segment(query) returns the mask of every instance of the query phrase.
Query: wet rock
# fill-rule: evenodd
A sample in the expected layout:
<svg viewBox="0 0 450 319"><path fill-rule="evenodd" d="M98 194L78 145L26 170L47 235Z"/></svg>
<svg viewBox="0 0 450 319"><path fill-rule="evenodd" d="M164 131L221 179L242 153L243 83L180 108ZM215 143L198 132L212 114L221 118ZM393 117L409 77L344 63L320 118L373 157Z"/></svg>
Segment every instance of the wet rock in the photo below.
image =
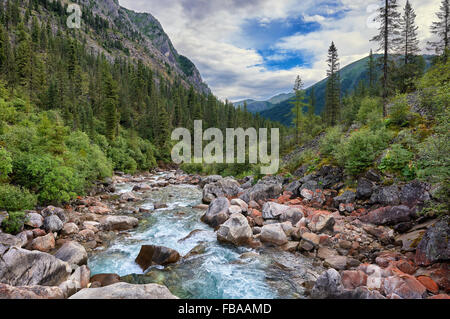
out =
<svg viewBox="0 0 450 319"><path fill-rule="evenodd" d="M56 287L52 287L40 286L36 285L34 286L30 286L16 287L5 284L0 284L0 299L18 300L41 299L64 299L64 293L60 288Z"/></svg>
<svg viewBox="0 0 450 319"><path fill-rule="evenodd" d="M194 256L204 254L206 250L206 246L203 244L199 244L189 251L189 253L182 258L184 258L186 259Z"/></svg>
<svg viewBox="0 0 450 319"><path fill-rule="evenodd" d="M423 299L426 295L426 288L414 277L406 274L402 274L404 275L391 276L384 279L383 284L383 289L386 295L395 294L399 296L404 299Z"/></svg>
<svg viewBox="0 0 450 319"><path fill-rule="evenodd" d="M289 241L289 242L285 244L282 246L281 247L282 250L288 252L293 252L297 251L298 247L299 247L299 243L295 241Z"/></svg>
<svg viewBox="0 0 450 319"><path fill-rule="evenodd" d="M375 190L370 199L370 203L374 204L378 203L384 206L395 206L400 204L400 193L398 187L395 185L391 185L393 186L381 187Z"/></svg>
<svg viewBox="0 0 450 319"><path fill-rule="evenodd" d="M138 184L133 187L133 191L147 191L152 189L153 188L149 185L145 183L140 183Z"/></svg>
<svg viewBox="0 0 450 319"><path fill-rule="evenodd" d="M415 216L415 212L411 210L406 206L393 206L395 207L387 206L389 207L384 207L374 210L363 216L359 218L362 222L369 223L377 225L395 225L402 222L408 222L412 220Z"/></svg>
<svg viewBox="0 0 450 319"><path fill-rule="evenodd" d="M91 241L95 239L95 234L92 230L88 229L84 229L78 233L78 235L81 240L86 242Z"/></svg>
<svg viewBox="0 0 450 319"><path fill-rule="evenodd" d="M101 227L105 230L115 230L120 231L129 230L134 228L138 226L139 222L137 218L125 216L108 216L101 219L100 222Z"/></svg>
<svg viewBox="0 0 450 319"><path fill-rule="evenodd" d="M108 208L109 207L99 206L92 206L88 208L88 209L90 213L95 214L104 215L112 213L112 209Z"/></svg>
<svg viewBox="0 0 450 319"><path fill-rule="evenodd" d="M132 192L127 192L120 195L120 200L125 201L131 202L135 202L141 200Z"/></svg>
<svg viewBox="0 0 450 319"><path fill-rule="evenodd" d="M72 270L68 263L62 261L49 254L37 251L30 251L15 247L11 247L0 259L0 282L3 283L14 286L32 286L36 285L51 286L57 286L68 278L72 271Z"/></svg>
<svg viewBox="0 0 450 319"><path fill-rule="evenodd" d="M179 261L181 257L179 253L176 251L167 247L150 245L142 245L140 252L135 261L145 272L148 268L153 265L161 265L165 266L169 264L175 263Z"/></svg>
<svg viewBox="0 0 450 319"><path fill-rule="evenodd" d="M215 199L221 197L234 197L243 191L239 183L235 180L231 178L224 178L226 179L221 179L214 183L205 185L203 189L203 203L211 203Z"/></svg>
<svg viewBox="0 0 450 319"><path fill-rule="evenodd" d="M53 233L50 233L45 236L35 238L31 243L31 249L33 250L37 250L43 252L48 252L53 249L55 248L55 239Z"/></svg>
<svg viewBox="0 0 450 319"><path fill-rule="evenodd" d="M334 269L329 269L320 276L317 280L311 292L311 297L314 299L329 299L336 298L340 296L344 290L344 286L343 286L341 281L341 277L338 272Z"/></svg>
<svg viewBox="0 0 450 319"><path fill-rule="evenodd" d="M54 215L50 215L44 218L43 226L42 227L48 232L58 232L62 229L64 224L63 223L57 215L56 214Z"/></svg>
<svg viewBox="0 0 450 319"><path fill-rule="evenodd" d="M276 177L271 179L262 179L255 185L251 188L245 191L239 198L243 200L247 203L250 203L250 201L256 201L254 202L263 201L275 198L279 196L282 192L282 181Z"/></svg>
<svg viewBox="0 0 450 319"><path fill-rule="evenodd" d="M156 284L136 285L125 283L118 283L105 287L84 289L69 298L70 299L179 299L171 293L165 286Z"/></svg>
<svg viewBox="0 0 450 319"><path fill-rule="evenodd" d="M371 181L365 178L360 178L358 181L357 189L356 194L356 198L361 199L369 199L371 196L374 190L374 183Z"/></svg>
<svg viewBox="0 0 450 319"><path fill-rule="evenodd" d="M217 239L221 242L225 242L233 244L237 246L248 244L251 239L253 234L252 230L249 225L247 220L240 212L235 214L231 215L229 219L223 224L222 224L217 232Z"/></svg>
<svg viewBox="0 0 450 319"><path fill-rule="evenodd" d="M32 213L28 213L26 216L27 218L25 222L25 225L35 228L39 228L42 227L44 219L40 214L34 212ZM1 225L1 221L0 223Z"/></svg>
<svg viewBox="0 0 450 319"><path fill-rule="evenodd" d="M273 244L280 246L286 244L288 241L287 237L281 225L282 224L269 224L271 225L267 225L263 226L261 231L260 238L261 241Z"/></svg>
<svg viewBox="0 0 450 319"><path fill-rule="evenodd" d="M444 262L448 262L450 259L450 243L449 239L450 229L450 216L446 216L428 229L416 249L415 261L417 265L427 266L440 261Z"/></svg>
<svg viewBox="0 0 450 319"><path fill-rule="evenodd" d="M79 231L79 230L78 226L74 223L65 223L61 231L61 234L66 236L71 235L77 234Z"/></svg>
<svg viewBox="0 0 450 319"><path fill-rule="evenodd" d="M199 184L200 187L203 188L208 184L212 184L217 182L223 179L223 177L219 175L213 175L209 176L202 178Z"/></svg>
<svg viewBox="0 0 450 319"><path fill-rule="evenodd" d="M90 282L91 284L98 283L96 284L100 287L104 287L112 285L120 282L120 276L116 274L98 274L93 276L90 278Z"/></svg>
<svg viewBox="0 0 450 319"><path fill-rule="evenodd" d="M154 205L154 209L156 210L166 208L168 207L167 204L163 203L155 203Z"/></svg>
<svg viewBox="0 0 450 319"><path fill-rule="evenodd" d="M430 200L430 195L427 190L429 189L429 185L425 183L418 181L412 181L403 187L400 194L400 200L402 204L412 207L420 203Z"/></svg>
<svg viewBox="0 0 450 319"><path fill-rule="evenodd" d="M80 244L76 242L71 241L66 243L56 252L55 257L68 263L73 267L71 268L76 268L76 266L81 266L87 264L88 256L86 251L84 247Z"/></svg>
<svg viewBox="0 0 450 319"><path fill-rule="evenodd" d="M209 207L207 211L201 218L202 221L209 225L213 227L217 227L225 222L229 217L228 210L230 206L230 203L228 199L224 197L220 197L214 200L213 200Z"/></svg>
<svg viewBox="0 0 450 319"><path fill-rule="evenodd" d="M41 213L41 214L44 218L55 215L64 223L68 221L68 218L64 210L64 209L52 206L48 206L48 207L44 209Z"/></svg>

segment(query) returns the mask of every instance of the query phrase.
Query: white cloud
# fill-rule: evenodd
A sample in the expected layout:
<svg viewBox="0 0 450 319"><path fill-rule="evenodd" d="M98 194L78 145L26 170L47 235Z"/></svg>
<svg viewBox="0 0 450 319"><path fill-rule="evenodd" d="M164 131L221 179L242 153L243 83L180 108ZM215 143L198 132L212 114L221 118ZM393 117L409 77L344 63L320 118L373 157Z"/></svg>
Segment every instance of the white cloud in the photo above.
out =
<svg viewBox="0 0 450 319"><path fill-rule="evenodd" d="M187 56L196 64L205 80L216 95L223 99L227 98L233 101L245 98L264 99L279 93L291 91L296 75L300 74L308 86L324 78L326 73L326 54L331 41L335 41L341 60L341 67L367 55L371 48L376 49L378 45L368 41L377 31L366 26L369 14L366 10L368 5L381 3L377 0L370 2L363 0L341 0L342 8L348 10L342 18L325 18L335 12L336 8L324 5L330 1L322 0L303 0L300 5L298 0L250 0L246 1L234 0L120 0L120 4L132 10L149 12L159 20L180 53ZM314 57L310 67L296 67L289 70L270 70L262 66L263 59L254 48L247 48L240 37L241 27L246 20L254 19L263 25L273 20L299 16L303 16L306 21L319 23L322 27L318 31L304 35L299 34L280 39L272 46L279 51L268 58L273 61L282 59L284 54L296 52L309 53ZM421 41L430 38L429 27L439 6L440 0L410 0L417 13L417 23L420 29L419 34ZM404 6L405 0L401 0L399 5Z"/></svg>

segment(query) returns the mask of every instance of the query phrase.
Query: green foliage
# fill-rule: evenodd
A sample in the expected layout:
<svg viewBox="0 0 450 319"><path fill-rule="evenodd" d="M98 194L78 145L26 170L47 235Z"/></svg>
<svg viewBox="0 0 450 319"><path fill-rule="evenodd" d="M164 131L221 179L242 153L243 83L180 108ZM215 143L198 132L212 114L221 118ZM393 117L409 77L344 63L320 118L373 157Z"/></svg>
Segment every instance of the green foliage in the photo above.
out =
<svg viewBox="0 0 450 319"><path fill-rule="evenodd" d="M326 135L321 139L320 144L320 150L322 155L328 156L332 155L336 150L336 148L339 144L343 135L341 126L333 126L335 127L328 128L326 132Z"/></svg>
<svg viewBox="0 0 450 319"><path fill-rule="evenodd" d="M11 173L12 171L12 161L11 154L5 149L1 147L0 148L0 181L6 179L7 175Z"/></svg>
<svg viewBox="0 0 450 319"><path fill-rule="evenodd" d="M12 212L22 210L29 209L33 209L36 204L36 196L30 193L28 190L18 187L7 184L0 184L0 210L4 210Z"/></svg>
<svg viewBox="0 0 450 319"><path fill-rule="evenodd" d="M410 179L415 178L415 170L411 162L414 156L413 153L405 149L399 144L394 144L381 161L379 168L380 170L392 172L398 172L402 173L406 177Z"/></svg>
<svg viewBox="0 0 450 319"><path fill-rule="evenodd" d="M26 214L23 212L10 212L8 217L3 220L1 225L4 231L7 233L15 235L22 231L24 224L26 221Z"/></svg>
<svg viewBox="0 0 450 319"><path fill-rule="evenodd" d="M409 121L410 109L410 107L408 103L406 95L398 95L393 101L393 103L390 110L390 123L397 126L402 127L408 125Z"/></svg>
<svg viewBox="0 0 450 319"><path fill-rule="evenodd" d="M340 143L333 154L337 161L341 165L352 175L356 175L372 165L374 161L380 153L381 151L385 149L390 138L390 136L385 129L374 131L367 129L362 129L351 134L351 136Z"/></svg>
<svg viewBox="0 0 450 319"><path fill-rule="evenodd" d="M449 108L450 102L450 59L447 59L446 63L440 62L434 66L419 80L418 87L420 91L420 97L421 105L427 109L428 109L431 114L436 115L442 113L444 110Z"/></svg>
<svg viewBox="0 0 450 319"><path fill-rule="evenodd" d="M365 97L361 102L361 104L357 115L357 119L360 123L364 125L374 121L376 119L381 119L382 117L382 109L381 102L379 98L369 97Z"/></svg>

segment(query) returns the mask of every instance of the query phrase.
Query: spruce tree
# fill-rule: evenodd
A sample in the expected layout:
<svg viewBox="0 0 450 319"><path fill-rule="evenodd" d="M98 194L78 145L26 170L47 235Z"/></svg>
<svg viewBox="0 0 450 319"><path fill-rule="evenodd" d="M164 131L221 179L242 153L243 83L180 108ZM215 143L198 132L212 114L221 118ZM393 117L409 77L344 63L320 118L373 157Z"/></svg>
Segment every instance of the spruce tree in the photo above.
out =
<svg viewBox="0 0 450 319"><path fill-rule="evenodd" d="M17 70L19 82L23 87L28 87L31 71L31 49L29 36L24 29L23 23L18 26L18 42L15 59L16 63Z"/></svg>
<svg viewBox="0 0 450 319"><path fill-rule="evenodd" d="M112 78L111 74L109 72L105 74L104 87L104 94L105 98L103 107L105 111L106 137L111 141L115 140L118 123L118 98L117 84Z"/></svg>
<svg viewBox="0 0 450 319"><path fill-rule="evenodd" d="M400 27L400 35L398 39L398 53L404 55L404 64L406 65L410 62L412 57L416 55L420 52L419 43L417 32L418 28L415 23L416 14L414 10L410 4L409 0L407 0L404 11L399 23Z"/></svg>
<svg viewBox="0 0 450 319"><path fill-rule="evenodd" d="M7 40L6 31L3 26L4 25L0 24L0 73L2 73L7 62Z"/></svg>
<svg viewBox="0 0 450 319"><path fill-rule="evenodd" d="M296 133L296 140L297 144L300 144L302 135L304 132L301 131L304 129L305 118L304 117L303 108L308 105L305 101L305 97L304 84L300 76L297 76L294 87L295 99L293 102L294 106L291 111L293 115L293 124L295 125Z"/></svg>
<svg viewBox="0 0 450 319"><path fill-rule="evenodd" d="M310 94L308 110L308 114L311 118L312 117L315 115L316 109L317 100L316 98L314 85L311 89Z"/></svg>
<svg viewBox="0 0 450 319"><path fill-rule="evenodd" d="M450 0L443 0L440 7L440 11L436 13L437 18L438 20L434 22L431 27L431 32L436 35L438 39L436 41L432 41L428 42L429 48L430 50L434 50L437 54L447 54L447 50L449 50L450 21Z"/></svg>
<svg viewBox="0 0 450 319"><path fill-rule="evenodd" d="M369 88L371 93L373 95L376 82L376 65L375 60L373 55L373 51L371 48L370 52L367 67L368 72L368 76Z"/></svg>
<svg viewBox="0 0 450 319"><path fill-rule="evenodd" d="M325 117L325 121L329 126L333 126L337 124L340 111L341 102L340 85L340 77L339 72L340 66L337 49L333 41L328 52L328 57L327 61L329 69L327 71L328 80L327 81L326 92Z"/></svg>
<svg viewBox="0 0 450 319"><path fill-rule="evenodd" d="M382 81L383 93L383 117L387 116L387 101L389 94L389 70L390 66L389 59L389 55L393 50L395 53L395 48L396 40L399 34L399 22L400 14L398 11L398 7L397 0L383 0L384 4L379 10L379 13L375 20L376 21L380 22L379 34L372 38L371 41L377 41L380 45L380 50L384 51L383 62L383 77Z"/></svg>

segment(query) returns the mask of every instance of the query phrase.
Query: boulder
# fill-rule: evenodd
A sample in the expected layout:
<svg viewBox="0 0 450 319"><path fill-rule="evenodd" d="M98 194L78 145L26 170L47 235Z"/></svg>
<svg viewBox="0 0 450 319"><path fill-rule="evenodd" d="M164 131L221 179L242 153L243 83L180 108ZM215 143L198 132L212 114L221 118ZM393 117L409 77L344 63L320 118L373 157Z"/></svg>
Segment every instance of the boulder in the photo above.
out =
<svg viewBox="0 0 450 319"><path fill-rule="evenodd" d="M369 199L373 193L374 189L374 183L371 181L363 177L358 180L358 183L356 193L356 198L361 199Z"/></svg>
<svg viewBox="0 0 450 319"><path fill-rule="evenodd" d="M230 204L228 199L224 197L219 197L211 202L205 214L201 218L202 221L209 225L213 227L217 227L225 222L229 217L228 208L229 210Z"/></svg>
<svg viewBox="0 0 450 319"><path fill-rule="evenodd" d="M92 206L88 208L89 212L93 214L104 215L111 213L113 211L110 208L102 206Z"/></svg>
<svg viewBox="0 0 450 319"><path fill-rule="evenodd" d="M247 218L239 213L231 215L229 219L223 224L222 224L217 232L217 238L220 242L224 242L233 244L237 246L248 244L252 237L253 233L251 227L249 226Z"/></svg>
<svg viewBox="0 0 450 319"><path fill-rule="evenodd" d="M84 289L69 298L70 299L178 299L164 286L156 284L136 285L125 283L118 283L105 287Z"/></svg>
<svg viewBox="0 0 450 319"><path fill-rule="evenodd" d="M302 185L300 181L295 181L285 186L284 189L286 191L291 192L293 197L299 197L300 195L300 190L299 190L301 186Z"/></svg>
<svg viewBox="0 0 450 319"><path fill-rule="evenodd" d="M287 237L281 225L282 224L269 224L271 225L266 225L262 227L260 237L261 242L265 242L281 246L287 243L288 241Z"/></svg>
<svg viewBox="0 0 450 319"><path fill-rule="evenodd" d="M341 273L342 283L345 289L356 289L357 287L366 286L367 284L367 280L368 276L363 271L359 270L346 270Z"/></svg>
<svg viewBox="0 0 450 319"><path fill-rule="evenodd" d="M135 261L145 272L148 268L153 265L161 265L166 266L166 265L178 262L181 257L179 253L173 249L161 246L147 245L142 245L140 252Z"/></svg>
<svg viewBox="0 0 450 319"><path fill-rule="evenodd" d="M133 187L133 191L147 191L152 189L153 188L149 185L145 183L140 183L138 184Z"/></svg>
<svg viewBox="0 0 450 319"><path fill-rule="evenodd" d="M376 204L378 203L384 206L395 206L400 204L400 193L398 187L395 185L391 185L393 186L381 187L375 190L370 199L371 204Z"/></svg>
<svg viewBox="0 0 450 319"><path fill-rule="evenodd" d="M316 213L310 217L308 217L308 222L307 226L312 232L319 233L323 232L323 231L328 229L332 230L335 223L335 220L331 214L327 214L318 212L320 213Z"/></svg>
<svg viewBox="0 0 450 319"><path fill-rule="evenodd" d="M218 181L223 179L223 177L219 175L212 175L202 178L199 184L199 185L202 189L208 184L212 184L218 182Z"/></svg>
<svg viewBox="0 0 450 319"><path fill-rule="evenodd" d="M336 269L341 270L345 270L347 266L348 258L345 256L332 256L325 259L324 264L325 266Z"/></svg>
<svg viewBox="0 0 450 319"><path fill-rule="evenodd" d="M100 224L101 226L104 230L119 231L129 230L134 228L138 226L139 222L137 218L125 216L107 216L105 217L100 219Z"/></svg>
<svg viewBox="0 0 450 319"><path fill-rule="evenodd" d="M23 247L26 243L23 239L13 235L1 232L0 233L0 247L2 247L3 246L5 250L10 247ZM1 249L0 251L0 256L1 254Z"/></svg>
<svg viewBox="0 0 450 319"><path fill-rule="evenodd" d="M237 214L237 213L242 214L242 210L240 206L234 205L233 205L229 207L228 211L228 215Z"/></svg>
<svg viewBox="0 0 450 319"><path fill-rule="evenodd" d="M231 205L235 205L240 207L243 213L247 213L249 208L247 203L242 200L238 198L236 198L231 200Z"/></svg>
<svg viewBox="0 0 450 319"><path fill-rule="evenodd" d="M54 256L59 259L68 263L73 267L71 268L76 268L76 266L87 265L88 256L86 251L84 247L80 244L76 242L72 241L71 242L67 242L58 250Z"/></svg>
<svg viewBox="0 0 450 319"><path fill-rule="evenodd" d="M92 276L89 281L91 283L98 283L100 287L104 287L112 285L120 282L120 276L116 274L98 274L93 276Z"/></svg>
<svg viewBox="0 0 450 319"><path fill-rule="evenodd" d="M389 207L384 207L374 210L363 216L359 218L362 222L369 223L377 225L395 225L399 223L411 221L415 216L415 212L406 206L393 206L395 207L387 206Z"/></svg>
<svg viewBox="0 0 450 319"><path fill-rule="evenodd" d="M267 202L263 205L262 212L262 216L265 220L270 219L279 219L281 215L291 208L288 206L272 202Z"/></svg>
<svg viewBox="0 0 450 319"><path fill-rule="evenodd" d="M47 235L35 238L31 243L31 249L33 250L37 250L43 252L48 252L53 249L54 249L56 244L55 239L53 233L52 233L47 234Z"/></svg>
<svg viewBox="0 0 450 319"><path fill-rule="evenodd" d="M318 175L320 176L319 178L319 182L324 189L330 189L341 181L342 181L343 177L343 169L339 167L329 166L330 165L325 165L319 170Z"/></svg>
<svg viewBox="0 0 450 319"><path fill-rule="evenodd" d="M64 293L60 288L56 287L49 287L36 285L32 286L15 287L5 284L0 284L0 299L20 300L23 299L64 299Z"/></svg>
<svg viewBox="0 0 450 319"><path fill-rule="evenodd" d="M400 200L402 204L412 207L420 203L430 200L430 195L427 190L431 187L426 183L418 181L412 181L403 187L400 193Z"/></svg>
<svg viewBox="0 0 450 319"><path fill-rule="evenodd" d="M290 222L293 226L297 224L304 216L304 215L303 211L299 208L289 207L289 209L285 211L281 214L279 218L280 222Z"/></svg>
<svg viewBox="0 0 450 319"><path fill-rule="evenodd" d="M444 262L448 262L450 259L450 243L449 239L450 229L450 216L446 216L439 221L428 229L422 239L418 245L416 250L415 261L417 265L427 266L440 261Z"/></svg>
<svg viewBox="0 0 450 319"><path fill-rule="evenodd" d="M218 180L217 182L205 185L203 189L203 203L211 203L215 199L221 197L234 197L243 191L239 183L235 180L231 178L227 177L228 178Z"/></svg>
<svg viewBox="0 0 450 319"><path fill-rule="evenodd" d="M391 276L384 279L383 284L383 290L386 295L395 294L404 299L423 299L426 295L427 290L425 286L420 283L415 277L405 274L400 275Z"/></svg>
<svg viewBox="0 0 450 319"><path fill-rule="evenodd" d="M79 231L79 230L78 226L74 223L65 223L61 231L61 234L66 236L71 235L77 234Z"/></svg>
<svg viewBox="0 0 450 319"><path fill-rule="evenodd" d="M341 277L338 272L334 269L329 269L321 275L317 280L311 292L311 297L314 299L328 299L337 298L341 295L344 290L344 286L343 286L341 281Z"/></svg>
<svg viewBox="0 0 450 319"><path fill-rule="evenodd" d="M0 282L3 283L14 286L32 286L36 285L51 286L57 286L68 278L71 274L72 270L69 264L60 260L49 254L37 251L30 251L12 246L0 259Z"/></svg>
<svg viewBox="0 0 450 319"><path fill-rule="evenodd" d="M351 191L346 191L340 196L338 196L333 199L335 208L336 207L339 207L340 204L348 204L353 203L356 199L356 193Z"/></svg>
<svg viewBox="0 0 450 319"><path fill-rule="evenodd" d="M266 178L261 180L255 185L251 188L245 191L239 198L243 200L247 203L253 201L257 202L275 198L279 196L282 192L282 180L278 178Z"/></svg>
<svg viewBox="0 0 450 319"><path fill-rule="evenodd" d="M55 215L64 223L68 221L68 218L64 210L64 209L52 206L48 206L48 207L43 210L42 210L41 214L44 218Z"/></svg>
<svg viewBox="0 0 450 319"><path fill-rule="evenodd" d="M63 223L57 215L50 215L44 218L43 226L42 227L48 232L58 232L61 230L62 230L64 224Z"/></svg>
<svg viewBox="0 0 450 319"><path fill-rule="evenodd" d="M35 228L39 228L42 227L44 219L41 215L35 212L31 212L26 215L27 218L25 222L25 225Z"/></svg>
<svg viewBox="0 0 450 319"><path fill-rule="evenodd" d="M128 192L121 194L119 198L121 199L119 200L131 202L135 202L141 200L132 192Z"/></svg>

